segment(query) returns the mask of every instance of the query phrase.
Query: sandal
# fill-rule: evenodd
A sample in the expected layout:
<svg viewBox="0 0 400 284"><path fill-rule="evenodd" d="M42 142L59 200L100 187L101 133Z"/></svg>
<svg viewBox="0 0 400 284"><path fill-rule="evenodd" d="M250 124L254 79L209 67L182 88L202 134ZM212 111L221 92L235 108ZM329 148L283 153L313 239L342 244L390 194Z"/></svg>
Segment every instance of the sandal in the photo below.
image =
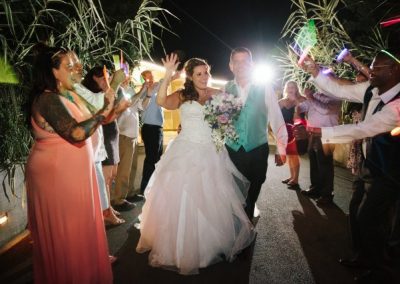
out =
<svg viewBox="0 0 400 284"><path fill-rule="evenodd" d="M300 189L300 187L298 183L287 183L288 189L296 190Z"/></svg>
<svg viewBox="0 0 400 284"><path fill-rule="evenodd" d="M111 206L110 207L111 209L116 216L120 216L122 214L120 212L116 210Z"/></svg>
<svg viewBox="0 0 400 284"><path fill-rule="evenodd" d="M110 208L106 214L103 214L103 217L105 225L119 225L125 223L125 220L116 216L111 208L110 206Z"/></svg>
<svg viewBox="0 0 400 284"><path fill-rule="evenodd" d="M119 218L115 216L115 218L111 217L112 218L108 217L105 217L104 220L105 225L114 225L112 226L120 225L126 222L124 219L120 218Z"/></svg>
<svg viewBox="0 0 400 284"><path fill-rule="evenodd" d="M288 178L284 180L282 180L282 183L287 184L288 184L291 179L292 178Z"/></svg>

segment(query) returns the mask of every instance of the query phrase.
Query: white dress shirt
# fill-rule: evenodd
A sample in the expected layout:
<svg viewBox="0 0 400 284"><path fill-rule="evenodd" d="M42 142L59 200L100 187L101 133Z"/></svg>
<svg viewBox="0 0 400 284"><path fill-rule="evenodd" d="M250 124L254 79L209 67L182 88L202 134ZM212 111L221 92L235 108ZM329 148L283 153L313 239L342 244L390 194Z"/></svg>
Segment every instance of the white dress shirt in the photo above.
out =
<svg viewBox="0 0 400 284"><path fill-rule="evenodd" d="M139 135L139 115L138 113L141 108L141 99L139 102L131 106L124 111L119 117L117 121L120 135L123 135L132 138L137 138Z"/></svg>
<svg viewBox="0 0 400 284"><path fill-rule="evenodd" d="M77 83L73 85L76 93L82 97L93 106L98 110L99 110L103 107L105 94L102 92L96 93L92 92L81 84ZM107 154L105 149L103 131L102 126L99 126L96 130L91 137L92 141L94 154L94 158L95 162L101 162L107 158Z"/></svg>
<svg viewBox="0 0 400 284"><path fill-rule="evenodd" d="M104 100L105 96L104 92L95 93L90 91L86 87L79 83L75 83L74 86L75 91L98 110L100 110L104 105Z"/></svg>
<svg viewBox="0 0 400 284"><path fill-rule="evenodd" d="M298 111L301 113L307 112L307 125L311 127L329 127L338 125L339 114L341 106L341 100L335 98L329 97L323 94L319 93L314 93L312 98L306 100L298 105Z"/></svg>
<svg viewBox="0 0 400 284"><path fill-rule="evenodd" d="M139 109L141 110L143 109L142 104L142 100L140 97L137 101L136 99L133 104L129 107L119 116L117 121L119 130L119 134L126 136L130 138L138 138L139 134ZM134 90L130 87L122 90L124 94L124 96L129 97L133 97L135 94Z"/></svg>
<svg viewBox="0 0 400 284"><path fill-rule="evenodd" d="M341 126L322 128L322 138L327 143L348 143L355 139L360 139L373 136L390 131L399 125L400 121L400 99L396 99L389 103L387 103L397 95L400 91L400 83L379 96L377 87L372 90L373 95L369 104L364 121L357 124L339 125ZM367 82L351 85L341 85L333 80L325 76L320 73L313 81L317 87L334 96L350 101L363 103L365 91L371 85ZM373 112L381 100L386 103L381 110L373 114ZM363 151L365 157L365 143L363 143Z"/></svg>
<svg viewBox="0 0 400 284"><path fill-rule="evenodd" d="M277 150L280 155L286 155L286 150L288 135L285 124L280 107L279 106L278 99L271 85L265 85L265 103L268 115L268 120L277 142ZM238 91L238 94L242 101L243 105L244 105L248 97L251 84L247 84L244 88L241 87L234 81Z"/></svg>

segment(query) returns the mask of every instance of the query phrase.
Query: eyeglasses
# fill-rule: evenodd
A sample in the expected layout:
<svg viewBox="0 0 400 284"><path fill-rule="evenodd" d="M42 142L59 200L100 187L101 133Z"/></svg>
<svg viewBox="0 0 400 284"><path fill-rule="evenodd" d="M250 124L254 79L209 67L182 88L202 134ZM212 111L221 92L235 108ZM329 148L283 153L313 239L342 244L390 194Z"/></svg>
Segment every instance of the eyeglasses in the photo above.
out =
<svg viewBox="0 0 400 284"><path fill-rule="evenodd" d="M372 65L369 67L371 70L380 69L387 67L390 67L394 65L390 64L387 64L385 65Z"/></svg>

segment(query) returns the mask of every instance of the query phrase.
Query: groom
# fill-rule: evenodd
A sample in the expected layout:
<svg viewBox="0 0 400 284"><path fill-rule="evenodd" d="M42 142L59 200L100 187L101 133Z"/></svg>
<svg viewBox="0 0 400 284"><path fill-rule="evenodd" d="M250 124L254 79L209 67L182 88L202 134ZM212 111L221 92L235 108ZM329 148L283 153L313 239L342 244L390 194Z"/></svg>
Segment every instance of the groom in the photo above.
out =
<svg viewBox="0 0 400 284"><path fill-rule="evenodd" d="M228 82L225 86L225 92L238 96L242 99L243 105L239 118L235 123L235 129L240 138L236 141L227 141L226 146L232 161L240 172L250 181L250 187L247 195L245 212L251 221L254 213L255 204L262 186L266 178L269 151L268 142L268 122L270 122L277 141L277 148L279 155L276 155L276 162L277 166L283 165L286 160L286 156L287 132L280 108L276 97L271 86L257 85L252 84L251 79L253 63L251 51L243 46L232 50L230 57L229 67L234 76L234 80Z"/></svg>

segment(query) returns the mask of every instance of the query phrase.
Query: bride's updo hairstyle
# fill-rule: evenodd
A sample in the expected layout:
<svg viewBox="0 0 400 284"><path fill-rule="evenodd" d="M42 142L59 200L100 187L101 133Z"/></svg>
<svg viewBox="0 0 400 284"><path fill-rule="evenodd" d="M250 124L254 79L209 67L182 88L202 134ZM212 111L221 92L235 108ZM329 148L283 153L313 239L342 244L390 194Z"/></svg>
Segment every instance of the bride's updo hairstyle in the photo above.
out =
<svg viewBox="0 0 400 284"><path fill-rule="evenodd" d="M198 58L191 58L185 63L184 68L186 75L186 79L184 84L184 88L181 95L182 99L183 102L191 100L195 100L196 102L199 98L199 95L194 86L192 79L194 68L198 66L206 66L210 68L206 61L202 59Z"/></svg>

